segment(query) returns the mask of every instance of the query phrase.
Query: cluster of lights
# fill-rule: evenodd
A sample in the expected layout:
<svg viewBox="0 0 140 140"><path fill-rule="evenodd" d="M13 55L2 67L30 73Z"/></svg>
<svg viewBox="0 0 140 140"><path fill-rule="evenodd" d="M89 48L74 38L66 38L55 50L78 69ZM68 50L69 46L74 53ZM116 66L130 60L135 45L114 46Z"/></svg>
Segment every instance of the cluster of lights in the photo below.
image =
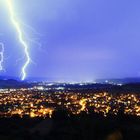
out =
<svg viewBox="0 0 140 140"><path fill-rule="evenodd" d="M25 115L27 115L31 117L31 118L36 117L51 117L54 111L58 109L62 108L69 111L71 113L77 115L84 111L88 114L90 110L91 111L101 114L106 117L108 114L117 115L119 111L123 108L124 113L128 115L140 116L140 99L138 95L136 94L123 94L115 95L104 92L102 93L80 93L61 90L59 91L52 91L54 92L48 91L29 89L24 89L16 90L18 89L14 89L12 90L4 90L0 92L0 116L10 117L16 114L20 116L21 117Z"/></svg>

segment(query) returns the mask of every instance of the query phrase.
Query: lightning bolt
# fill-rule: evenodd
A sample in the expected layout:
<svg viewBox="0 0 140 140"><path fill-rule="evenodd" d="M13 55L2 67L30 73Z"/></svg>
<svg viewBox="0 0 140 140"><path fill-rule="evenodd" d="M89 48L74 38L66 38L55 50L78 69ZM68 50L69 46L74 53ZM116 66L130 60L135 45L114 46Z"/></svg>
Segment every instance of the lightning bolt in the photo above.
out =
<svg viewBox="0 0 140 140"><path fill-rule="evenodd" d="M22 67L22 73L21 71L22 75L21 80L25 80L27 73L26 74L26 69L29 64L31 60L28 50L29 47L24 38L23 32L20 26L18 19L16 18L14 8L12 4L12 0L7 0L6 3L7 1L7 5L10 15L10 17L11 21L17 32L19 41L21 44L23 46L26 59L26 61Z"/></svg>
<svg viewBox="0 0 140 140"><path fill-rule="evenodd" d="M4 59L4 44L2 43L0 43L0 71L4 70L3 69L3 64L2 66Z"/></svg>

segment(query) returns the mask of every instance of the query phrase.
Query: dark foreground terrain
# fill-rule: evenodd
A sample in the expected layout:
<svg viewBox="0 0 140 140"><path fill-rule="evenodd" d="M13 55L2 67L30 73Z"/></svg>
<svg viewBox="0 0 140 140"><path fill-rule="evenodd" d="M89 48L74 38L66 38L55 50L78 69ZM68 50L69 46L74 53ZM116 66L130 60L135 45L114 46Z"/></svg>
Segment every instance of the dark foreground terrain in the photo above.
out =
<svg viewBox="0 0 140 140"><path fill-rule="evenodd" d="M126 116L122 113L121 112L116 116L110 116L106 117L106 118L98 114L93 113L85 114L85 112L81 112L81 114L77 115L66 115L69 114L65 111L60 111L54 112L52 117L51 119L35 118L30 118L26 116L22 118L15 116L11 118L1 118L0 121L0 140L140 140L140 118L138 117L130 116Z"/></svg>

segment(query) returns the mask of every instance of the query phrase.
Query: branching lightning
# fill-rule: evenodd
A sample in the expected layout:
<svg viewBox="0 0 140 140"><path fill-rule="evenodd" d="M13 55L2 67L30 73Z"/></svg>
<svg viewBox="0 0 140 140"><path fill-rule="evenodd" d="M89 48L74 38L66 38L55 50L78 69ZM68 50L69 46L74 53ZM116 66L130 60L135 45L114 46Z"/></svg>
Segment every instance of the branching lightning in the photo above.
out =
<svg viewBox="0 0 140 140"><path fill-rule="evenodd" d="M4 70L3 67L4 55L4 44L2 43L0 43L0 71Z"/></svg>
<svg viewBox="0 0 140 140"><path fill-rule="evenodd" d="M29 47L24 38L23 32L21 28L18 20L15 15L14 8L12 4L12 0L7 0L7 6L10 14L10 18L12 23L16 30L18 34L18 37L19 41L21 44L23 46L26 59L26 61L23 66L22 69L22 75L21 80L25 80L27 73L26 74L26 69L29 64L31 60L28 49L29 49Z"/></svg>

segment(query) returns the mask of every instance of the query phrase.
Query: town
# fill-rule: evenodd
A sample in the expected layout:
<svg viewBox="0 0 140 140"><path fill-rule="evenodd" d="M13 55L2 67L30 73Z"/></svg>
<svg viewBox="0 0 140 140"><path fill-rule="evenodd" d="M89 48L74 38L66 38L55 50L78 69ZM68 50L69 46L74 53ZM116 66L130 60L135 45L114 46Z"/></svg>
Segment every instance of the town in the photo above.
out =
<svg viewBox="0 0 140 140"><path fill-rule="evenodd" d="M120 111L124 111L122 112L127 115L140 116L140 95L135 93L123 93L115 94L104 91L85 90L79 89L80 90L74 89L64 89L61 87L57 87L57 90L52 89L50 88L46 90L46 88L40 87L34 87L32 88L8 89L1 89L0 92L0 117L11 117L15 115L17 115L20 117L28 116L32 118L37 117L41 117L45 118L48 117L52 118L51 117L54 111L61 110L65 110L70 114L77 115L81 113L81 112L85 112L87 114L90 112L94 112L99 114L105 117L109 115L117 115Z"/></svg>

